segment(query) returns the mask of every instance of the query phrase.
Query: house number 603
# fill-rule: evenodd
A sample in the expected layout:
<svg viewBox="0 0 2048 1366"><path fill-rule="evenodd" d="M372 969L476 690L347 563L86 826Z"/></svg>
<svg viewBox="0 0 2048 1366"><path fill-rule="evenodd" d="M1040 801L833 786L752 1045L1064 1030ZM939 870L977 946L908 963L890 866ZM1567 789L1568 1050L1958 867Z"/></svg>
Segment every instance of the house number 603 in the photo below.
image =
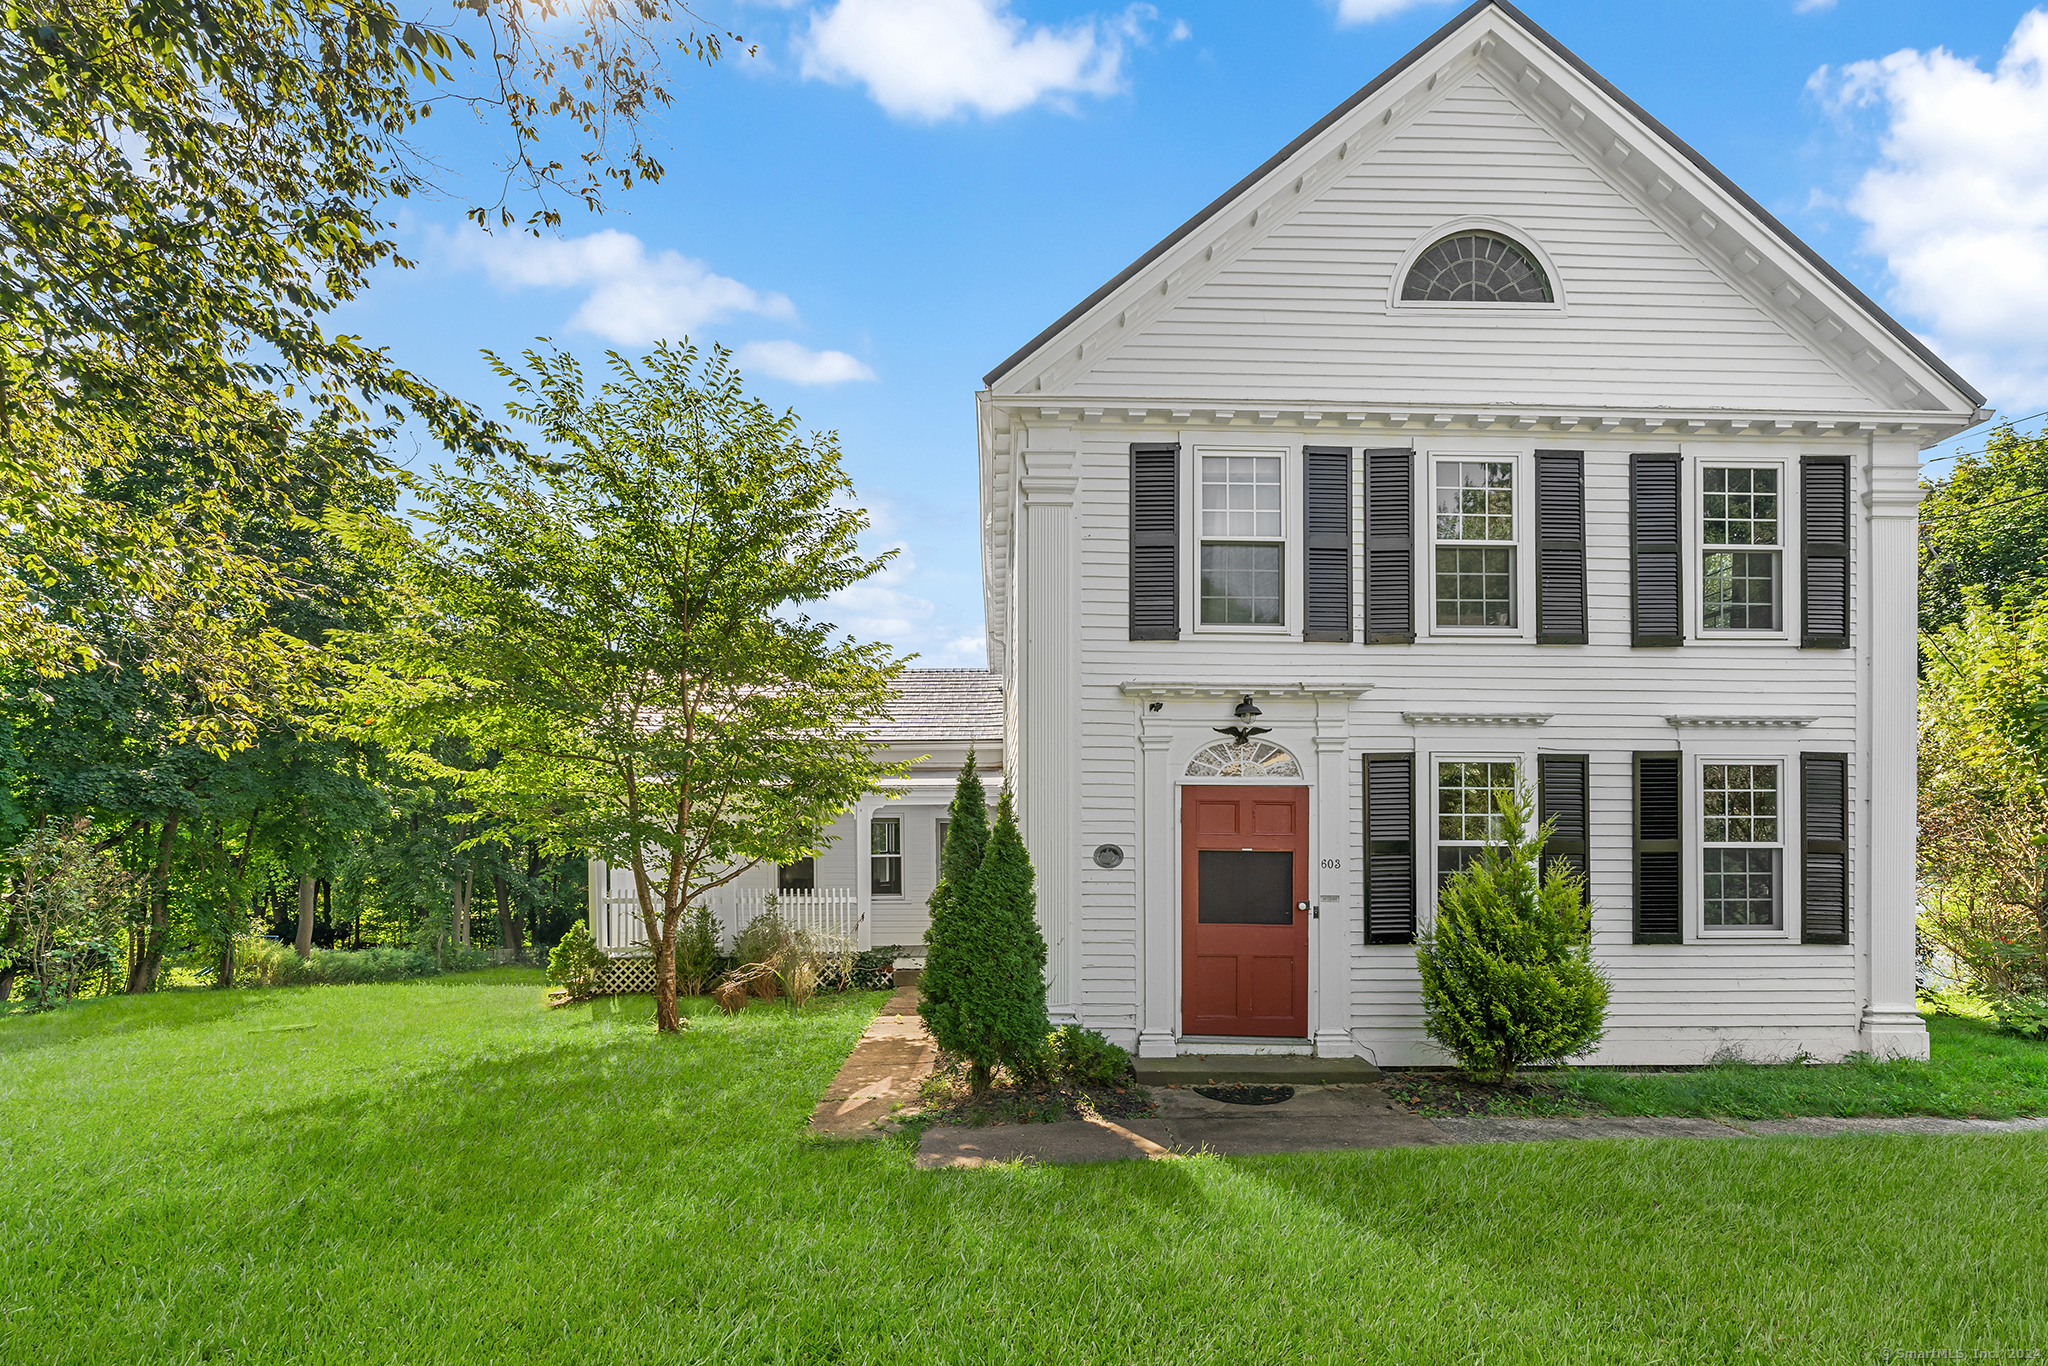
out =
<svg viewBox="0 0 2048 1366"><path fill-rule="evenodd" d="M1320 869L1329 870L1341 869L1341 859L1324 859L1320 861Z"/></svg>

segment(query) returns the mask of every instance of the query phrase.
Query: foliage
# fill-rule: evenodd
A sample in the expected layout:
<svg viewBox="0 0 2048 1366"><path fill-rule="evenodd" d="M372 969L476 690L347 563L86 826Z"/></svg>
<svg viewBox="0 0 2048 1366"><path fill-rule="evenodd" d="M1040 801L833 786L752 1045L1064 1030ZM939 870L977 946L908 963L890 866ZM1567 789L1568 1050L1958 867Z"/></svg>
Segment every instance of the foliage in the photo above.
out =
<svg viewBox="0 0 2048 1366"><path fill-rule="evenodd" d="M302 960L289 945L265 938L256 942L241 960L241 969L250 985L267 986L331 985L394 981L434 974L438 970L433 956L414 950L381 945L358 951L317 950Z"/></svg>
<svg viewBox="0 0 2048 1366"><path fill-rule="evenodd" d="M927 902L929 915L926 944L943 958L952 952L951 927L954 910L979 871L988 837L986 794L979 775L976 752L970 745L948 812L947 834L941 853L939 879Z"/></svg>
<svg viewBox="0 0 2048 1366"><path fill-rule="evenodd" d="M907 952L906 947L900 945L874 946L858 953L849 961L842 989L857 991L891 991L895 984L895 961Z"/></svg>
<svg viewBox="0 0 2048 1366"><path fill-rule="evenodd" d="M2024 437L2008 424L1992 430L1980 453L1959 459L1947 477L1932 484L1922 505L1919 553L1920 630L1932 634L1966 620L1974 592L1993 609L2028 610L2039 600L2044 582L2048 582L2048 496L2048 434Z"/></svg>
<svg viewBox="0 0 2048 1366"><path fill-rule="evenodd" d="M85 817L69 821L49 820L4 855L9 870L0 897L0 918L4 918L14 961L28 970L30 1005L47 1009L73 997L80 975L118 957L123 947L122 914L132 893L132 880Z"/></svg>
<svg viewBox="0 0 2048 1366"><path fill-rule="evenodd" d="M1966 592L1963 619L1923 638L1924 665L1920 691L1920 863L1923 881L1921 934L1949 954L1974 989L1989 996L2048 991L2048 597L1996 609L1982 592Z"/></svg>
<svg viewBox="0 0 2048 1366"><path fill-rule="evenodd" d="M578 921L549 953L547 973L548 980L566 988L575 999L595 994L601 988L608 959L597 947L586 922Z"/></svg>
<svg viewBox="0 0 2048 1366"><path fill-rule="evenodd" d="M677 987L680 996L694 996L699 995L716 971L718 960L718 933L715 920L707 906L698 904L682 922L679 928L676 953Z"/></svg>
<svg viewBox="0 0 2048 1366"><path fill-rule="evenodd" d="M1442 887L1433 924L1417 937L1426 1031L1474 1075L1505 1080L1525 1065L1584 1055L1603 1035L1609 985L1592 959L1583 881L1561 863L1544 868L1541 855L1551 827L1528 834L1529 797L1505 790L1495 795L1503 842L1487 847Z"/></svg>
<svg viewBox="0 0 2048 1366"><path fill-rule="evenodd" d="M1989 1007L2002 1031L2027 1040L2048 1041L2048 994L1996 996L1990 1000Z"/></svg>
<svg viewBox="0 0 2048 1366"><path fill-rule="evenodd" d="M494 762L479 768L440 768L464 796L526 837L589 850L632 872L657 976L657 1026L676 1030L675 936L686 909L757 862L786 863L817 853L818 832L892 771L867 740L868 719L885 712L899 663L885 646L855 644L800 611L876 573L888 560L859 551L866 515L847 504L849 488L833 437L799 432L796 419L749 398L722 348L701 362L694 347L662 345L638 362L611 355L612 379L591 395L573 357L528 353L523 371L492 360L521 397L511 408L557 451L539 462L468 458L424 491L426 536L386 541L410 616L358 641L366 656L355 699L364 724L396 749L451 733Z"/></svg>
<svg viewBox="0 0 2048 1366"><path fill-rule="evenodd" d="M994 1066L1001 1064L1020 1076L1037 1075L1045 1066L1044 1045L1050 1030L1044 972L1048 952L1036 920L1034 870L1017 828L1011 796L1006 786L978 871L964 892L955 892L945 936L931 948L920 984L920 1012L940 1050L968 1061L973 1092L985 1092ZM963 770L962 791L969 789Z"/></svg>
<svg viewBox="0 0 2048 1366"><path fill-rule="evenodd" d="M764 964L771 961L794 941L795 931L781 915L771 900L766 908L735 933L732 955L738 965Z"/></svg>
<svg viewBox="0 0 2048 1366"><path fill-rule="evenodd" d="M1132 1078L1134 1070L1130 1054L1096 1031L1066 1024L1048 1035L1046 1050L1052 1069L1083 1086L1107 1086L1124 1084Z"/></svg>

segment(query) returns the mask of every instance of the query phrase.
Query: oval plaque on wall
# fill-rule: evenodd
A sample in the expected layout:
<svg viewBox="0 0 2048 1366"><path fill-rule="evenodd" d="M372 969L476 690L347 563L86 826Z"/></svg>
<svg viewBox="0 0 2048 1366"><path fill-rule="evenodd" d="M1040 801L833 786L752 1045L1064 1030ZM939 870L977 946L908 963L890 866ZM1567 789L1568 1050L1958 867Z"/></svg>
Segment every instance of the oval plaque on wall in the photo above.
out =
<svg viewBox="0 0 2048 1366"><path fill-rule="evenodd" d="M1103 844L1094 849L1093 860L1098 866L1106 869L1118 867L1123 861L1125 856L1121 847L1113 844Z"/></svg>

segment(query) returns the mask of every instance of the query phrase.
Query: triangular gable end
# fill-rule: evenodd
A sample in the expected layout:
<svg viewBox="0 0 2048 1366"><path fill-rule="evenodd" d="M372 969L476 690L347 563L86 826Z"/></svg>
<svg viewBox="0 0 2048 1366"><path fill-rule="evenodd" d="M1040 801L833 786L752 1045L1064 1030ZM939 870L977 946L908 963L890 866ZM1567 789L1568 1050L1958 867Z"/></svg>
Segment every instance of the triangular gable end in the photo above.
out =
<svg viewBox="0 0 2048 1366"><path fill-rule="evenodd" d="M1609 337L1578 355L1548 356L1548 377L1571 365L1606 366L1600 345L1617 346L1667 406L1717 406L1713 385L1664 387L1626 332L1668 326L1755 350L1750 367L1784 379L1769 392L1745 392L1732 372L1734 401L1863 413L1939 413L1971 420L1983 397L1710 165L1508 4L1480 0L986 377L995 393L1143 396L1146 375L1175 371L1170 337L1232 329L1242 303L1276 280L1284 297L1276 312L1294 320L1328 317L1302 289L1386 301L1390 275L1434 226L1488 208L1554 220L1529 229L1535 248L1568 254L1564 275L1582 286L1573 329L1532 316L1517 320L1523 332L1556 344L1568 334ZM1405 378L1348 340L1303 336L1323 359L1349 354L1360 369L1314 364L1271 377L1298 392L1260 391L1256 372L1238 398L1368 400L1365 389L1399 382L1409 401L1468 401L1476 395L1431 392L1448 380L1423 371ZM1527 158L1551 183L1525 186L1527 193L1430 194L1413 176L1419 166L1456 179L1459 157ZM1479 401L1509 404L1571 398L1533 380L1518 393L1512 364L1503 370L1474 357L1487 385ZM1568 202L1621 246L1558 230L1552 202ZM1499 332L1490 320L1486 336L1513 356L1515 326ZM1411 333L1392 344L1421 350L1450 340ZM1353 333L1385 312L1367 305L1349 319ZM1660 293L1681 311L1659 315Z"/></svg>

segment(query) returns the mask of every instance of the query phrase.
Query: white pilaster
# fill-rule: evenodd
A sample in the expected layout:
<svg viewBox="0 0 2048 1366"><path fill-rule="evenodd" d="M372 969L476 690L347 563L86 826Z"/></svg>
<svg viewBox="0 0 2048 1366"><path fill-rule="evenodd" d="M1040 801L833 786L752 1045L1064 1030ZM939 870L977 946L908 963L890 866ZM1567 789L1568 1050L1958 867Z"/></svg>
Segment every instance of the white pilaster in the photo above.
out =
<svg viewBox="0 0 2048 1366"><path fill-rule="evenodd" d="M858 946L863 950L872 947L873 887L871 838L872 820L875 809L874 799L865 799L856 804L854 815L854 849L855 855L854 886L858 910Z"/></svg>
<svg viewBox="0 0 2048 1366"><path fill-rule="evenodd" d="M1079 906L1079 789L1080 723L1075 509L1079 472L1077 436L1070 427L1029 427L1019 486L1024 512L1016 586L1020 612L1019 671L1021 698L1016 798L1025 842L1035 866L1039 921L1048 946L1048 1003L1054 1023L1077 1022L1082 1001Z"/></svg>
<svg viewBox="0 0 2048 1366"><path fill-rule="evenodd" d="M1140 740L1142 754L1140 831L1141 849L1137 872L1140 903L1140 1033L1137 1052L1141 1058L1175 1057L1179 1015L1177 981L1179 909L1176 893L1178 868L1176 790L1171 763L1172 736L1162 721L1146 718Z"/></svg>
<svg viewBox="0 0 2048 1366"><path fill-rule="evenodd" d="M1865 949L1868 990L1861 1025L1861 1047L1877 1057L1928 1058L1930 1040L1915 1003L1915 956L1917 809L1917 510L1924 493L1918 486L1919 447L1915 440L1876 438L1866 473L1867 540L1855 559L1864 579L1862 633L1868 672L1867 757L1861 790L1868 834L1862 851L1869 875L1861 882L1867 890L1859 937Z"/></svg>
<svg viewBox="0 0 2048 1366"><path fill-rule="evenodd" d="M1347 761L1349 699L1321 698L1317 706L1315 814L1313 820L1316 837L1309 889L1317 916L1311 920L1311 963L1318 994L1314 1006L1314 1051L1319 1057L1350 1057L1358 1050L1350 1032L1349 941L1350 912L1343 892L1351 883L1347 822L1353 801ZM1341 861L1339 870L1323 871L1319 865L1330 858Z"/></svg>

